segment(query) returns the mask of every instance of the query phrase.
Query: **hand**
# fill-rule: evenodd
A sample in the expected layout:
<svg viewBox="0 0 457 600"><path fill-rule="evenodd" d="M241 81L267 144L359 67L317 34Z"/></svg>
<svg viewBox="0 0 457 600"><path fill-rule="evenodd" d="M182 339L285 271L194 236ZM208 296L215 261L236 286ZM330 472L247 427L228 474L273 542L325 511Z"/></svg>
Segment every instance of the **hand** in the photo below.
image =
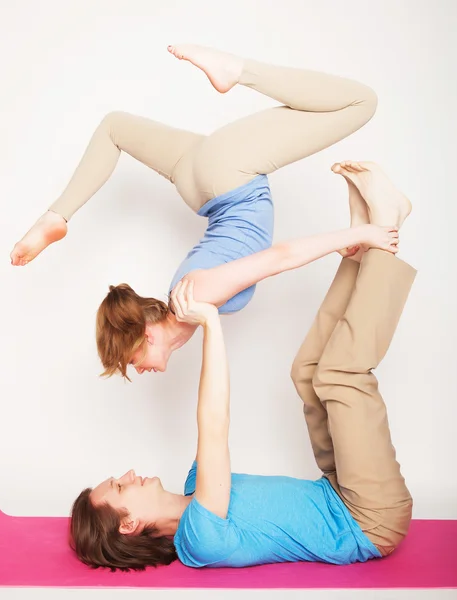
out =
<svg viewBox="0 0 457 600"><path fill-rule="evenodd" d="M397 226L381 226L369 224L360 227L363 228L361 243L369 248L375 248L388 251L394 254L398 252L399 235Z"/></svg>
<svg viewBox="0 0 457 600"><path fill-rule="evenodd" d="M355 246L351 246L337 251L344 258L349 258L355 256L359 251L361 247L359 245Z"/></svg>
<svg viewBox="0 0 457 600"><path fill-rule="evenodd" d="M205 325L211 319L215 317L218 318L218 309L213 305L208 303L195 301L193 295L194 283L192 280L182 279L174 288L171 295L176 318L180 322L196 325Z"/></svg>

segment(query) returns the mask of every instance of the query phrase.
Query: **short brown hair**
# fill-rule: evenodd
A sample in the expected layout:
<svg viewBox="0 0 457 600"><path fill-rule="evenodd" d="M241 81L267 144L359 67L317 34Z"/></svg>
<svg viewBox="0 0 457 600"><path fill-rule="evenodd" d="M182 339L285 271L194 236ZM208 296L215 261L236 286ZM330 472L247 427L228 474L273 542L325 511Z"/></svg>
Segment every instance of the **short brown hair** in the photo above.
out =
<svg viewBox="0 0 457 600"><path fill-rule="evenodd" d="M141 571L147 566L167 565L176 560L177 556L173 539L167 536L159 536L156 529L150 527L145 529L138 535L127 535L119 532L122 518L128 515L127 511L117 511L107 504L94 506L90 498L92 488L86 488L78 497L72 507L70 526L70 544L80 561L93 568L106 567L113 571L117 569L124 571L134 570Z"/></svg>
<svg viewBox="0 0 457 600"><path fill-rule="evenodd" d="M157 323L164 320L168 311L167 304L157 299L139 296L128 284L123 283L116 286L110 285L108 293L97 311L96 324L96 337L98 353L105 370L101 376L111 376L116 373L120 373L124 377L130 381L127 375L127 368L132 356L145 342L145 329L147 323Z"/></svg>

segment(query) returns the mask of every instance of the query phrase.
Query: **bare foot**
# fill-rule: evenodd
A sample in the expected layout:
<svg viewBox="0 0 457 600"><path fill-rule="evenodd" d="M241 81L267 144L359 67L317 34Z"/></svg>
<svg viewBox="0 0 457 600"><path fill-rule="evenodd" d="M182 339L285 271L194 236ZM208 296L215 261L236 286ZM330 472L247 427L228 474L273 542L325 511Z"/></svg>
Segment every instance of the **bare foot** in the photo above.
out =
<svg viewBox="0 0 457 600"><path fill-rule="evenodd" d="M333 172L341 175L356 186L368 206L371 224L384 225L388 223L394 223L400 228L411 211L412 207L409 199L395 187L377 164L370 162L345 161L332 166Z"/></svg>
<svg viewBox="0 0 457 600"><path fill-rule="evenodd" d="M38 220L22 239L15 245L13 250L10 255L11 259L11 264L15 266L24 266L32 260L50 244L60 240L67 234L67 223L63 217L51 211L46 211Z"/></svg>
<svg viewBox="0 0 457 600"><path fill-rule="evenodd" d="M361 225L369 224L370 222L368 207L356 186L348 179L346 179L349 195L350 219L350 227L357 227ZM352 248L347 248L339 252L341 256L349 258L359 263L367 249L367 247L361 245L357 248L357 252L351 256Z"/></svg>
<svg viewBox="0 0 457 600"><path fill-rule="evenodd" d="M181 60L187 60L204 72L215 89L221 93L226 93L238 83L243 69L243 59L228 53L201 46L189 44L181 44L174 46L170 45L166 49L177 58Z"/></svg>

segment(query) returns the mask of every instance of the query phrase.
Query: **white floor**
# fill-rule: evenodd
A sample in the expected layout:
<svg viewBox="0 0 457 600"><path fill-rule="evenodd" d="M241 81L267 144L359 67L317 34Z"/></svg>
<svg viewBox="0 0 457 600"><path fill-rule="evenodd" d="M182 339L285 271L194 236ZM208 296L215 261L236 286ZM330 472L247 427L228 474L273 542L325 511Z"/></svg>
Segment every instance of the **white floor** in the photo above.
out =
<svg viewBox="0 0 457 600"><path fill-rule="evenodd" d="M159 598L167 600L183 599L190 600L208 600L212 599L223 600L237 598L272 600L286 599L291 600L306 598L306 600L457 600L457 589L439 590L307 590L163 590L109 589L90 589L0 588L0 599L5 600L34 600L38 599L55 600L106 600L110 599L117 600L142 600L146 598Z"/></svg>

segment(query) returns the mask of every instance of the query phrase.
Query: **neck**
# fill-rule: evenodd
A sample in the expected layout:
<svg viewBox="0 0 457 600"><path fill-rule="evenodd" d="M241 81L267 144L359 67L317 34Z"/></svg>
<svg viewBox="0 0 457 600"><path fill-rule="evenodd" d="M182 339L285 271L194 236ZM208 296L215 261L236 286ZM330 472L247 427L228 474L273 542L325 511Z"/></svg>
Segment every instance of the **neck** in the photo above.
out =
<svg viewBox="0 0 457 600"><path fill-rule="evenodd" d="M166 492L166 496L164 500L165 501L167 517L160 520L156 525L159 530L161 535L175 535L181 518L183 513L191 501L193 497Z"/></svg>
<svg viewBox="0 0 457 600"><path fill-rule="evenodd" d="M172 352L180 348L190 339L197 329L197 325L191 325L186 323L178 322L175 316L171 313L169 313L166 318L165 325L169 341L169 346Z"/></svg>

